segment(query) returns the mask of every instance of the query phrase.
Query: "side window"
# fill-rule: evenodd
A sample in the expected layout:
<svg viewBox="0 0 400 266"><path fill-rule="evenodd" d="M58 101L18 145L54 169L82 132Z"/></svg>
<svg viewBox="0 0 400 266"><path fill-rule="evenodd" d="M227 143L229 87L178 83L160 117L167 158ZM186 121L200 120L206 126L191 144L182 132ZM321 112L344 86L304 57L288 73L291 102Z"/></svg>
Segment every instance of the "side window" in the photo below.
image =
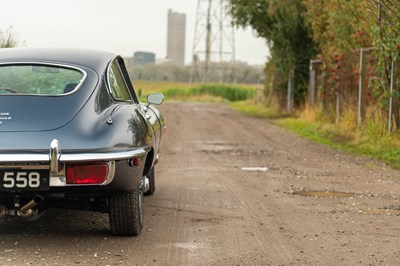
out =
<svg viewBox="0 0 400 266"><path fill-rule="evenodd" d="M132 101L132 98L129 92L129 90L125 82L117 61L118 60L114 60L112 63L108 73L108 81L111 92L114 99L120 101Z"/></svg>

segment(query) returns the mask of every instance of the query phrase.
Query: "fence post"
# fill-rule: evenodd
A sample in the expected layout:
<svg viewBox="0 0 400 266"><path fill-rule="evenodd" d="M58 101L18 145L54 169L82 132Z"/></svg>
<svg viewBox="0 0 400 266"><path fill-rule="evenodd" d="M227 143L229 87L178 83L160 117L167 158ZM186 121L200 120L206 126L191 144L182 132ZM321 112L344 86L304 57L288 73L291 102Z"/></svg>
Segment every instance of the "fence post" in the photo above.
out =
<svg viewBox="0 0 400 266"><path fill-rule="evenodd" d="M362 102L362 98L363 72L364 72L363 65L363 52L364 52L363 48L360 48L360 60L359 77L359 81L358 100L358 104L357 123L357 127L360 128L361 124L362 120L361 122Z"/></svg>
<svg viewBox="0 0 400 266"><path fill-rule="evenodd" d="M339 89L336 93L336 118L335 122L337 126L338 125L340 121L340 94Z"/></svg>
<svg viewBox="0 0 400 266"><path fill-rule="evenodd" d="M291 112L291 103L290 98L291 94L290 89L291 91L291 75L289 70L288 78L287 93L287 111L290 112Z"/></svg>
<svg viewBox="0 0 400 266"><path fill-rule="evenodd" d="M313 60L310 60L309 67L309 103L311 107L314 107L315 99L315 86L316 72L313 67Z"/></svg>
<svg viewBox="0 0 400 266"><path fill-rule="evenodd" d="M288 80L287 98L287 111L290 112L291 112L293 107L294 83L294 71L293 69L289 71Z"/></svg>
<svg viewBox="0 0 400 266"><path fill-rule="evenodd" d="M323 63L323 61L318 59L312 60L314 59L311 59L309 65L309 84L308 88L309 98L309 103L310 107L314 107L317 101L317 97L318 93L317 89L317 83L318 73L317 71L319 67L319 65Z"/></svg>
<svg viewBox="0 0 400 266"><path fill-rule="evenodd" d="M390 80L390 93L389 106L389 110L388 127L388 133L390 134L392 130L392 115L393 95L394 77L394 57L392 57L391 67Z"/></svg>

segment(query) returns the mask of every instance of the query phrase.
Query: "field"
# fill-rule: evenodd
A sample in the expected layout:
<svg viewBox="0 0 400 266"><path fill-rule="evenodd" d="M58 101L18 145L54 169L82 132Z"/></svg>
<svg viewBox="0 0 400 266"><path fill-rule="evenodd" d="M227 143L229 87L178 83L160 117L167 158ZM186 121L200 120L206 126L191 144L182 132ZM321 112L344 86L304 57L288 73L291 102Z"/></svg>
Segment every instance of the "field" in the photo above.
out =
<svg viewBox="0 0 400 266"><path fill-rule="evenodd" d="M134 81L134 86L139 95L141 101L145 101L148 94L155 92L161 92L164 94L166 101L196 101L219 102L234 102L245 101L251 99L255 99L259 85L225 84L209 84L193 83L173 82L151 81Z"/></svg>

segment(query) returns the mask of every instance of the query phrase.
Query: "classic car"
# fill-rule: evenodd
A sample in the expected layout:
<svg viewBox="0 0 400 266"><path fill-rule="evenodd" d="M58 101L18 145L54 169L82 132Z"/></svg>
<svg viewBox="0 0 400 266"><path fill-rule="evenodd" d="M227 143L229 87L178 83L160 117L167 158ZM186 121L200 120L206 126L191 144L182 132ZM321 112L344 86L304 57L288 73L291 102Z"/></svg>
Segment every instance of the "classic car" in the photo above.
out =
<svg viewBox="0 0 400 266"><path fill-rule="evenodd" d="M50 207L56 208L95 211L108 213L111 232L116 235L138 235L143 227L143 195L155 193L155 165L158 161L161 141L165 126L164 120L160 113L152 104L161 104L164 96L160 93L148 94L147 103L139 102L122 57L112 53L107 52L78 49L8 48L0 50L0 218L7 219L14 217L20 217L31 220L36 218Z"/></svg>

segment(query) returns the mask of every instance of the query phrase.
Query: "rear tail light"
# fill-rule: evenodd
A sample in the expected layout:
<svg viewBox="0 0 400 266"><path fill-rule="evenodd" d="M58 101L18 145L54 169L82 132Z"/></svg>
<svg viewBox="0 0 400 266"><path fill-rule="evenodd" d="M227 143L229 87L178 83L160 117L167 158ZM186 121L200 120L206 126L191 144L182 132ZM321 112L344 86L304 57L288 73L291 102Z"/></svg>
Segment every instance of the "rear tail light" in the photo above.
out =
<svg viewBox="0 0 400 266"><path fill-rule="evenodd" d="M66 165L66 184L101 184L105 182L107 178L108 172L108 163L93 163L89 164Z"/></svg>
<svg viewBox="0 0 400 266"><path fill-rule="evenodd" d="M128 160L128 164L132 167L136 167L141 165L141 159L139 158L132 158Z"/></svg>

